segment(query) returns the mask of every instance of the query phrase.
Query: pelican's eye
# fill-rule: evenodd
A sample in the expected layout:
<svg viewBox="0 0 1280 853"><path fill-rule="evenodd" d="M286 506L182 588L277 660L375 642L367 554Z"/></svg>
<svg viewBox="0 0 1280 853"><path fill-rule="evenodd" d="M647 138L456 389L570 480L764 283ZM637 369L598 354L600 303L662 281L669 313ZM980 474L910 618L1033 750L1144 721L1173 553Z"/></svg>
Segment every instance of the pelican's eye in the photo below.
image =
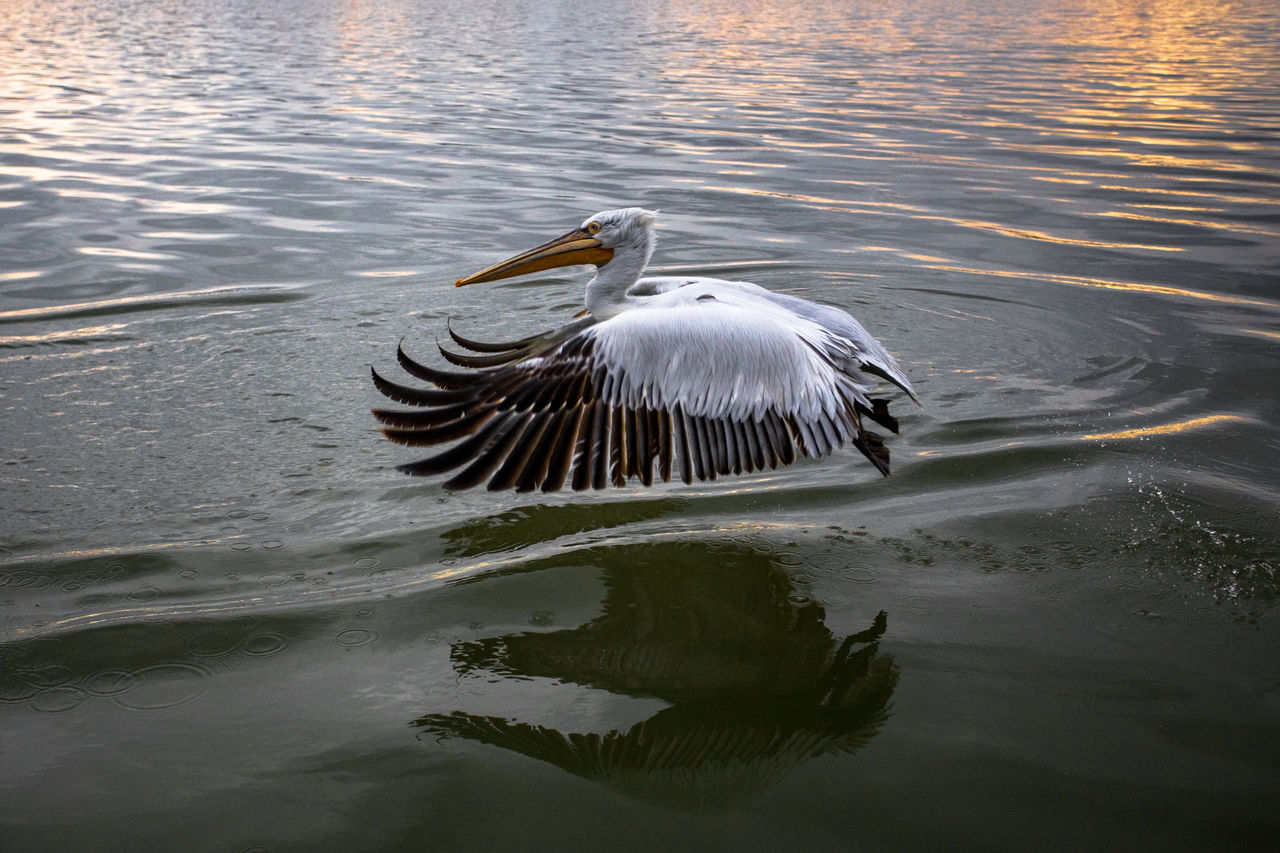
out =
<svg viewBox="0 0 1280 853"><path fill-rule="evenodd" d="M598 221L591 221L586 227L587 232L592 235L596 235L600 232L602 227Z"/></svg>

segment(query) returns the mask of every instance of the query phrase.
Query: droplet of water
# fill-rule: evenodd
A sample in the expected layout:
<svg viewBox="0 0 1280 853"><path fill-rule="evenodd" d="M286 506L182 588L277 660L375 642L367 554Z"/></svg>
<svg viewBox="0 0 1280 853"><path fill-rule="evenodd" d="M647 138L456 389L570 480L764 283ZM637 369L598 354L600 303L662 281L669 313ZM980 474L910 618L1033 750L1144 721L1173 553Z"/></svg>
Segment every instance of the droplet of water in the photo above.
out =
<svg viewBox="0 0 1280 853"><path fill-rule="evenodd" d="M103 697L114 696L124 692L132 687L137 682L131 674L123 670L104 670L90 676L83 684L85 691L92 695Z"/></svg>
<svg viewBox="0 0 1280 853"><path fill-rule="evenodd" d="M201 666L184 662L169 662L144 667L129 673L135 681L134 687L113 699L119 706L133 710L150 711L165 710L194 702L204 696L210 688L211 673Z"/></svg>
<svg viewBox="0 0 1280 853"><path fill-rule="evenodd" d="M245 640L242 649L245 654L264 657L274 655L285 651L291 644L291 639L285 635L274 631L263 631L254 634Z"/></svg>
<svg viewBox="0 0 1280 853"><path fill-rule="evenodd" d="M49 576L27 570L17 569L0 574L0 589L6 588L17 589L38 589L48 587L53 583L53 579Z"/></svg>
<svg viewBox="0 0 1280 853"><path fill-rule="evenodd" d="M335 638L339 645L350 648L361 646L369 643L376 639L377 635L374 631L363 628L350 628L338 632Z"/></svg>
<svg viewBox="0 0 1280 853"><path fill-rule="evenodd" d="M899 600L899 604L906 609L918 612L933 612L938 611L939 607L932 597L924 595L908 595Z"/></svg>
<svg viewBox="0 0 1280 853"><path fill-rule="evenodd" d="M36 694L40 689L27 678L11 672L0 673L0 703L11 703L24 702Z"/></svg>
<svg viewBox="0 0 1280 853"><path fill-rule="evenodd" d="M38 692L30 701L30 707L38 711L52 713L70 710L78 706L89 696L86 692L78 687L67 685L44 689Z"/></svg>
<svg viewBox="0 0 1280 853"><path fill-rule="evenodd" d="M28 670L27 677L31 683L40 687L54 687L68 684L75 679L75 672L67 666L59 665L47 665Z"/></svg>

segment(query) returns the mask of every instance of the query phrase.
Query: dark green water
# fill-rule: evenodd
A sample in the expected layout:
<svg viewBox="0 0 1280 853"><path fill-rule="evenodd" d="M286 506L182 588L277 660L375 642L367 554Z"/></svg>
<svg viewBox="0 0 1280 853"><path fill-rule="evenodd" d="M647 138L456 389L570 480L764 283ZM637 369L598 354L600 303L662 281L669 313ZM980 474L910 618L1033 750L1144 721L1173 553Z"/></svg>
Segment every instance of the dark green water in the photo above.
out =
<svg viewBox="0 0 1280 853"><path fill-rule="evenodd" d="M46 2L0 3L0 850L592 850L1272 849L1280 827L1280 576L1280 16L1269 3L848 3ZM882 480L856 453L711 484L534 497L444 490L391 469L411 456L376 433L369 364L394 375L395 343L428 360L448 318L475 338L508 339L561 324L581 307L582 270L454 290L453 279L567 229L595 210L632 204L661 209L658 268L744 279L850 309L899 357L926 405L902 409L892 477Z"/></svg>

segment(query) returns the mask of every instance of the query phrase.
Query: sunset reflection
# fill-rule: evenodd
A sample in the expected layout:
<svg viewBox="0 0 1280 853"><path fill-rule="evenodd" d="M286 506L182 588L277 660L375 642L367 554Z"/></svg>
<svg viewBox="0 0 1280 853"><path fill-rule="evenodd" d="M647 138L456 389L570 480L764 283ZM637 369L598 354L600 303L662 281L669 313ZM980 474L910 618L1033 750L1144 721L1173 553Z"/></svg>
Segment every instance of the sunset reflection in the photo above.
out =
<svg viewBox="0 0 1280 853"><path fill-rule="evenodd" d="M1241 42L1236 30L1216 27L1222 8L1210 0L1189 0L1151 8L1116 2L1091 7L1089 16L1051 7L1021 36L1037 48L1011 54L995 43L983 60L1007 64L1001 77L982 84L953 53L937 50L939 11L926 9L887 18L844 9L832 20L786 4L748 12L731 3L673 9L674 25L699 34L698 48L671 55L663 73L681 85L687 134L668 143L708 164L724 162L723 149L752 155L731 158L741 169L715 169L719 183L701 183L703 190L783 199L810 209L846 213L864 223L895 218L885 228L909 228L918 223L990 233L1021 240L1118 252L1185 253L1187 241L1157 238L1142 222L1228 235L1255 242L1280 237L1275 229L1246 224L1213 207L1223 189L1196 183L1258 172L1257 155L1275 151L1273 143L1236 133L1237 117L1223 112L1219 92L1249 86L1238 75L1261 75L1275 63L1275 46L1263 37ZM924 191L887 202L874 191L886 173L937 170L939 186L966 187L977 197L1002 198L1016 178L1074 187L1095 197L1082 204L1079 195L1034 201L1054 213L1050 227L1033 227L1018 218L969 218L941 215ZM755 169L791 151L829 159L823 179L809 181L801 192ZM806 63L783 59L785 46L802 44L807 55L840 50L847 58L847 86L836 86L825 64L821 84L808 76ZM1169 193L1188 198L1187 215L1160 216L1150 208L1153 197ZM988 40L1007 25L994 8L986 21L964 21L975 39ZM1274 205L1273 195L1260 190L1257 195L1235 196L1241 203ZM744 52L730 31L746 33L759 52ZM1258 76L1259 93L1275 90L1275 80ZM1119 177L1136 172L1146 179L1122 186ZM722 106L727 99L739 107L728 122ZM1212 134L1184 135L1190 123ZM717 104L716 111L699 112L702 104Z"/></svg>
<svg viewBox="0 0 1280 853"><path fill-rule="evenodd" d="M1161 849L1262 849L1273 834L1280 727L1280 572L1276 565L1280 343L1280 4L1210 0L1047 2L778 0L511 3L500 0L121 2L117 0L0 0L0 511L0 846L6 850L519 850L523 849L1022 850L1030 839ZM433 435L511 415L519 394L479 406L434 344L449 328L477 341L514 341L562 326L582 310L586 268L456 289L457 276L609 208L659 209L655 275L734 279L850 312L900 361L923 405L903 407L892 478L876 477L850 450L728 481L547 494L465 489L403 477L370 419L370 371L396 339L445 384L422 397L454 401ZM872 408L889 386L858 370L879 359L820 331L839 316L819 308L793 326L801 357L835 378L863 376ZM626 318L575 338L598 361L631 346ZM721 328L718 360L787 342ZM483 375L511 388L529 362Z"/></svg>
<svg viewBox="0 0 1280 853"><path fill-rule="evenodd" d="M1147 427L1129 429L1106 433L1092 434L1081 436L1081 440L1118 440L1184 433L1225 423L1240 422L1247 422L1251 419L1234 415L1214 415L1195 418L1184 421Z"/></svg>

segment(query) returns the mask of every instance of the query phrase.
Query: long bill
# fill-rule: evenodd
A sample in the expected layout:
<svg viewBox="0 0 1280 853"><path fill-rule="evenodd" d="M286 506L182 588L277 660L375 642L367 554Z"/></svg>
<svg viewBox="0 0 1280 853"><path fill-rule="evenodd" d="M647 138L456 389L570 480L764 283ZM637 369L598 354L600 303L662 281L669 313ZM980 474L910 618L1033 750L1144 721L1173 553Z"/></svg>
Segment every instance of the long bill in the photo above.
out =
<svg viewBox="0 0 1280 853"><path fill-rule="evenodd" d="M582 264L604 265L613 257L613 250L602 246L599 240L583 229L577 229L560 237L466 277L457 280L455 286L492 281L558 267Z"/></svg>

